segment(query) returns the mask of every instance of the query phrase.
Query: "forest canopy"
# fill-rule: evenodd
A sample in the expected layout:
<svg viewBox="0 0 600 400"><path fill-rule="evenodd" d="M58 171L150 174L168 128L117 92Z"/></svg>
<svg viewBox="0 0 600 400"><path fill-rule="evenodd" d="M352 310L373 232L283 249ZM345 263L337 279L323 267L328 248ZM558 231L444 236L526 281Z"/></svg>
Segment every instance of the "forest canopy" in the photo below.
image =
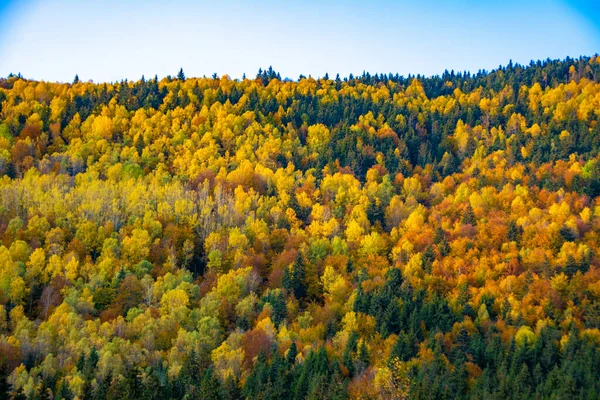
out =
<svg viewBox="0 0 600 400"><path fill-rule="evenodd" d="M49 83L11 75L0 80L0 397L18 399L169 399L173 398L232 399L457 398L502 399L515 398L596 399L600 394L600 58L596 56L515 64L473 74L449 72L433 77L365 73L361 76L284 79L270 67L250 79L186 77L182 69L176 76L109 83Z"/></svg>

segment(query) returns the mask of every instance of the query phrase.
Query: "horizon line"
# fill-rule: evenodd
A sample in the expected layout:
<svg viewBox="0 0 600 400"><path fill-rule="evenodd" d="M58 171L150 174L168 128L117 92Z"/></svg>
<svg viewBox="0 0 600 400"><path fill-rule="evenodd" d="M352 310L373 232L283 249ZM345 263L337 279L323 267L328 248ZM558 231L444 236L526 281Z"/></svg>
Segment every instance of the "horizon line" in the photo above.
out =
<svg viewBox="0 0 600 400"><path fill-rule="evenodd" d="M326 72L323 76L314 77L310 74L300 74L298 78L281 77L280 82L299 82L303 79L311 79L320 80L324 79L325 75L329 75L329 80L337 80L337 76L343 81L348 81L362 78L368 75L372 77L381 75L390 76L396 79L431 79L442 76L448 73L457 75L470 77L490 74L511 67L518 67L529 68L539 63L560 62L565 62L569 60L577 61L599 57L600 53L596 53L591 55L567 56L560 58L554 58L548 57L544 59L530 60L528 64L515 62L511 59L507 62L491 69L480 68L476 71L467 69L463 70L446 69L441 73L428 75L417 73L410 73L406 75L392 72L371 72L364 70L359 74L350 73L343 77L336 73L336 78L332 79L330 74ZM88 79L81 79L78 73L76 73L73 80L77 77L81 83L105 84L115 84L129 82L137 83L143 79L150 80L157 78L159 82L166 79L177 80L176 73L172 75L168 74L158 78L158 73L151 78L146 78L144 73L137 79L131 79L125 78L120 80L110 81L96 81L92 78ZM251 74L243 73L241 77L233 77L227 73L221 74L214 72L212 76L186 76L185 79L220 79L225 76L234 81L242 82L245 80L257 80L261 71L266 72L260 67L254 79ZM11 72L6 76L0 76L0 79L7 80L15 77L28 81L41 82L59 84L73 84L73 82L55 80L57 81L25 77L19 72ZM268 66L275 74L279 74L275 68ZM179 69L184 72L182 67Z"/></svg>

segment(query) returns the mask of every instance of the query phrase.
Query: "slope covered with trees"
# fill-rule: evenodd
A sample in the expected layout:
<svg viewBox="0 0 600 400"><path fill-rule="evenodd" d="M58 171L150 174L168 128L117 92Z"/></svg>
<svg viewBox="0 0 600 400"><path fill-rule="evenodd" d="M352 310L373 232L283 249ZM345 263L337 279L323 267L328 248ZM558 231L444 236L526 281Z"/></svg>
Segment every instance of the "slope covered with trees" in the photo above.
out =
<svg viewBox="0 0 600 400"><path fill-rule="evenodd" d="M450 72L432 78L364 74L360 77L284 80L270 68L251 79L177 77L105 84L36 82L13 76L0 81L0 397L29 398L233 399L454 398L502 399L515 398L597 399L600 389L600 56L507 66L473 75Z"/></svg>

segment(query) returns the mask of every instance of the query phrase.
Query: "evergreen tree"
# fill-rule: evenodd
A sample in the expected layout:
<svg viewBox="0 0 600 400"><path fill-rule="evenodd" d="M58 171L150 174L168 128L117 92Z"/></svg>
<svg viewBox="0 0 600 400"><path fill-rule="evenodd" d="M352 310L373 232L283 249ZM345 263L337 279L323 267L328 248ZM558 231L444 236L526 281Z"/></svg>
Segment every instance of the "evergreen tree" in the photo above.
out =
<svg viewBox="0 0 600 400"><path fill-rule="evenodd" d="M235 379L231 376L229 376L222 386L220 392L220 399L225 400L236 400L241 398L241 393L238 384Z"/></svg>
<svg viewBox="0 0 600 400"><path fill-rule="evenodd" d="M295 342L293 342L288 350L288 352L286 358L286 360L289 365L293 365L295 363L296 357L298 353L297 347Z"/></svg>
<svg viewBox="0 0 600 400"><path fill-rule="evenodd" d="M186 79L185 75L182 68L180 68L179 72L177 74L176 78L181 81L185 81Z"/></svg>
<svg viewBox="0 0 600 400"><path fill-rule="evenodd" d="M392 350L390 358L392 360L397 357L400 361L408 361L416 355L416 349L414 344L414 340L405 332L400 333Z"/></svg>
<svg viewBox="0 0 600 400"><path fill-rule="evenodd" d="M507 237L509 241L513 241L517 242L519 239L519 231L517 226L515 222L511 220L509 223Z"/></svg>
<svg viewBox="0 0 600 400"><path fill-rule="evenodd" d="M389 304L385 311L382 324L381 329L382 336L386 337L392 334L396 334L400 332L401 326L401 315L400 308L397 301L394 298Z"/></svg>
<svg viewBox="0 0 600 400"><path fill-rule="evenodd" d="M476 219L474 212L470 204L468 204L462 219L462 223L475 226L477 222Z"/></svg>
<svg viewBox="0 0 600 400"><path fill-rule="evenodd" d="M57 397L60 399L69 400L73 399L73 395L70 389L66 380L67 379L63 379L58 390Z"/></svg>
<svg viewBox="0 0 600 400"><path fill-rule="evenodd" d="M305 298L307 294L307 290L306 286L304 264L303 266L302 258L299 256L296 261L291 268L285 268L282 280L282 287L289 292L294 294L297 299L301 300Z"/></svg>
<svg viewBox="0 0 600 400"><path fill-rule="evenodd" d="M359 374L365 368L370 365L370 353L366 341L362 340L359 345L357 352L356 365L356 369Z"/></svg>
<svg viewBox="0 0 600 400"><path fill-rule="evenodd" d="M201 388L200 392L200 396L202 399L213 400L220 400L220 390L221 392L220 384L217 378L214 374L212 367L206 370L202 378Z"/></svg>
<svg viewBox="0 0 600 400"><path fill-rule="evenodd" d="M11 397L9 396L10 390L10 386L7 380L9 373L8 365L5 360L4 356L0 356L0 398L7 399Z"/></svg>

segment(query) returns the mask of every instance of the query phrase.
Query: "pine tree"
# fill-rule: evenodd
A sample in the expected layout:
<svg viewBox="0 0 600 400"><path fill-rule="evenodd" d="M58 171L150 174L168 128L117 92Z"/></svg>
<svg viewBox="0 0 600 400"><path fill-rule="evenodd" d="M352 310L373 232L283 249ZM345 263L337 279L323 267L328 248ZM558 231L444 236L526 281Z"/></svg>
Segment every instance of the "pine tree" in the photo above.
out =
<svg viewBox="0 0 600 400"><path fill-rule="evenodd" d="M386 272L387 286L391 293L397 293L398 289L399 291L403 281L401 272L399 268L391 268Z"/></svg>
<svg viewBox="0 0 600 400"><path fill-rule="evenodd" d="M580 270L579 265L575 259L570 253L567 257L567 260L564 269L566 275L568 276L572 276L574 275Z"/></svg>
<svg viewBox="0 0 600 400"><path fill-rule="evenodd" d="M229 376L221 387L220 394L220 399L225 400L236 400L241 398L241 393L238 384L235 379L231 376Z"/></svg>
<svg viewBox="0 0 600 400"><path fill-rule="evenodd" d="M434 250L432 245L428 245L423 254L422 259L423 263L423 267L426 272L430 272L431 270L431 266L436 257Z"/></svg>
<svg viewBox="0 0 600 400"><path fill-rule="evenodd" d="M185 81L186 79L185 75L182 68L180 68L179 72L177 74L176 78L181 81Z"/></svg>
<svg viewBox="0 0 600 400"><path fill-rule="evenodd" d="M471 225L475 226L477 222L474 212L470 204L468 204L464 214L463 216L462 223L464 224Z"/></svg>
<svg viewBox="0 0 600 400"><path fill-rule="evenodd" d="M394 298L389 304L384 313L383 318L381 330L382 336L385 337L389 336L391 334L396 334L400 332L401 315L400 308L396 299Z"/></svg>
<svg viewBox="0 0 600 400"><path fill-rule="evenodd" d="M86 360L86 356L84 352L82 351L77 361L76 366L76 367L79 372L83 372L85 368Z"/></svg>
<svg viewBox="0 0 600 400"><path fill-rule="evenodd" d="M509 223L507 237L509 241L511 241L518 242L519 238L519 231L518 227L515 222L511 220Z"/></svg>
<svg viewBox="0 0 600 400"><path fill-rule="evenodd" d="M302 366L300 370L300 373L294 386L294 400L304 400L307 396L310 384L310 377L311 373L309 370L310 365L307 360Z"/></svg>
<svg viewBox="0 0 600 400"><path fill-rule="evenodd" d="M213 368L211 367L206 370L202 379L200 394L202 399L213 400L219 400L220 396L220 386L219 382L217 378L214 374Z"/></svg>
<svg viewBox="0 0 600 400"><path fill-rule="evenodd" d="M107 397L108 391L112 383L112 374L109 372L105 377L104 379L98 379L98 383L94 391L93 392L93 398L97 400L105 400Z"/></svg>
<svg viewBox="0 0 600 400"><path fill-rule="evenodd" d="M8 366L5 360L4 356L0 356L0 398L5 399L11 398L9 395L10 391L10 385L7 380L10 370L9 372Z"/></svg>
<svg viewBox="0 0 600 400"><path fill-rule="evenodd" d="M290 292L294 294L297 299L301 300L305 298L307 293L305 278L305 272L301 257L299 256L296 261L291 268L286 268L284 271L284 275L282 279L282 284L283 288Z"/></svg>
<svg viewBox="0 0 600 400"><path fill-rule="evenodd" d="M187 377L190 384L194 386L199 386L200 382L201 375L201 366L199 358L197 352L193 349L189 354L185 364L184 365L184 373Z"/></svg>
<svg viewBox="0 0 600 400"><path fill-rule="evenodd" d="M297 347L295 342L293 342L288 350L286 358L286 362L290 365L294 365L296 360L296 357L298 353Z"/></svg>
<svg viewBox="0 0 600 400"><path fill-rule="evenodd" d="M63 379L60 386L58 391L57 396L59 399L70 400L74 397L67 383L66 379Z"/></svg>
<svg viewBox="0 0 600 400"><path fill-rule="evenodd" d="M356 368L359 373L370 365L370 353L367 345L365 340L361 340L357 352L357 361L356 359L357 368Z"/></svg>
<svg viewBox="0 0 600 400"><path fill-rule="evenodd" d="M408 361L416 355L416 351L415 347L414 342L410 336L402 331L399 335L393 348L390 356L390 360L397 358L402 361Z"/></svg>

